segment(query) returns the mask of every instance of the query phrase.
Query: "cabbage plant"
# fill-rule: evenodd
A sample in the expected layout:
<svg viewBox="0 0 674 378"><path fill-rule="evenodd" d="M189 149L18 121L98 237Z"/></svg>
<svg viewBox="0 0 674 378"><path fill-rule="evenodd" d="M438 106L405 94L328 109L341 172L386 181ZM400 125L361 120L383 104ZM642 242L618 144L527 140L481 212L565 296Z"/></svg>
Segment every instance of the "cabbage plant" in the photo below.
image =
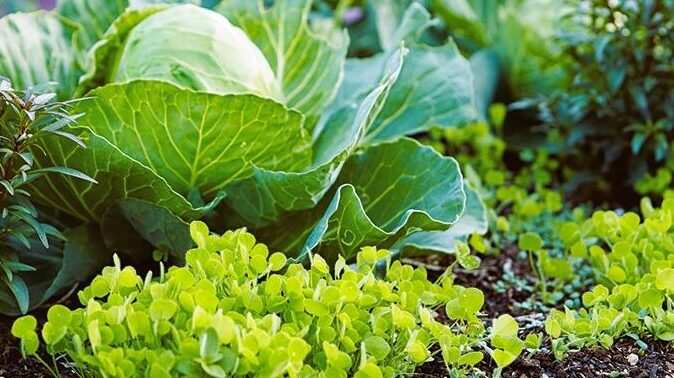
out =
<svg viewBox="0 0 674 378"><path fill-rule="evenodd" d="M430 0L430 7L442 20L450 34L461 41L460 45L468 51L472 51L471 61L475 75L479 80L478 93L478 101L481 112L486 115L488 107L496 95L497 87L503 82L514 100L550 94L558 87L566 84L570 80L564 71L566 62L556 36L562 24L566 23L564 16L570 9L564 1L546 0Z"/></svg>
<svg viewBox="0 0 674 378"><path fill-rule="evenodd" d="M194 5L146 4L142 2L62 0L56 13L13 14L0 21L0 33L31 44L31 50L0 47L0 72L23 83L58 79L61 97L85 95L91 99L78 104L79 124L68 129L87 143L88 148L68 152L58 140L45 147L49 154L38 163L67 165L96 178L96 185L56 176L33 184L36 201L54 210L71 224L90 225L90 250L112 250L141 258L153 250L176 257L191 246L187 222L200 218L217 230L244 226L254 231L261 241L300 260L315 252L334 262L339 254L351 260L363 246L375 245L402 253L409 249L453 252L455 241L471 232L485 232L484 209L478 197L465 185L457 162L407 137L437 127L458 127L476 120L470 67L453 43L430 47L417 41L418 31L430 25L430 15L417 3L409 7L389 49L368 59L347 59L348 35L324 22L310 21L311 0L279 0L267 8L264 1L228 0L211 11ZM30 38L11 25L22 21L36 29ZM60 52L52 59L46 59L53 50ZM24 70L17 62L30 64Z"/></svg>

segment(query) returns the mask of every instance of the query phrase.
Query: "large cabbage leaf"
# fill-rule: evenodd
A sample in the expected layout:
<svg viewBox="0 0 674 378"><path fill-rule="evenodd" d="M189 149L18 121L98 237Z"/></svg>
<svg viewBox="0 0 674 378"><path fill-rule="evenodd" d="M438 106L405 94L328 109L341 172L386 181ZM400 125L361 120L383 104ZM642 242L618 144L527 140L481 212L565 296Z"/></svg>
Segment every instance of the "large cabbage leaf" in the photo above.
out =
<svg viewBox="0 0 674 378"><path fill-rule="evenodd" d="M166 9L166 5L158 4L159 5L127 9L120 15L116 18L106 31L89 51L87 55L87 62L85 72L80 79L77 95L82 95L93 89L113 81L113 75L115 71L110 68L115 66L117 58L118 52L123 49L129 33L141 22L152 15Z"/></svg>
<svg viewBox="0 0 674 378"><path fill-rule="evenodd" d="M48 145L49 154L38 159L75 168L87 173L99 181L98 185L63 176L53 176L34 185L37 199L81 219L98 222L108 207L120 199L137 198L161 205L182 217L193 218L200 214L185 200L192 190L209 200L215 199L228 183L252 175L253 165L275 169L293 169L308 164L310 157L309 137L302 127L302 115L270 100L250 95L219 95L182 89L168 83L146 80L106 86L89 93L93 98L78 105L75 111L85 114L80 120L81 137L88 143L88 149L71 149L61 141L50 141L59 145Z"/></svg>
<svg viewBox="0 0 674 378"><path fill-rule="evenodd" d="M413 234L396 244L392 249L399 253L412 254L435 252L445 252L453 249L458 241L464 241L472 233L483 234L488 230L487 211L486 207L476 190L472 188L466 183L464 187L466 194L466 203L464 211L459 219L449 228L443 231L426 231Z"/></svg>
<svg viewBox="0 0 674 378"><path fill-rule="evenodd" d="M454 159L442 156L429 147L423 147L411 139L400 139L396 141L369 146L351 157L345 166L338 182L339 187L328 208L303 246L303 252L312 251L335 259L338 253L351 259L362 246L377 245L388 248L409 235L422 230L446 230L463 214L466 199L459 167Z"/></svg>
<svg viewBox="0 0 674 378"><path fill-rule="evenodd" d="M81 31L79 37L80 49L87 50L93 46L100 38L114 21L129 5L128 0L60 0L56 8L57 13L79 24Z"/></svg>
<svg viewBox="0 0 674 378"><path fill-rule="evenodd" d="M269 223L279 221L285 212L310 209L317 205L335 181L349 155L353 153L385 103L390 89L398 79L403 63L404 49L400 49L390 57L386 75L357 106L345 106L331 118L329 123L313 144L313 162L307 169L295 172L287 171L273 171L256 167L254 177L232 185L228 190L227 203L249 224L260 227Z"/></svg>
<svg viewBox="0 0 674 378"><path fill-rule="evenodd" d="M148 167L131 158L107 140L82 127L73 131L87 144L87 149L75 148L70 141L58 139L45 139L43 147L49 153L36 155L36 164L48 166L67 166L86 173L97 180L98 184L61 175L49 175L31 184L31 191L38 202L61 211L85 222L100 222L108 207L119 200L129 198L143 199L171 209L175 213L188 219L198 218L201 213L196 209L182 196L171 188L164 178L160 177Z"/></svg>
<svg viewBox="0 0 674 378"><path fill-rule="evenodd" d="M293 252L300 258L305 257L308 252L318 253L332 260L340 254L350 259L362 246L377 245L385 248L393 246L409 235L422 230L447 230L463 213L466 198L459 166L454 159L441 156L434 150L408 138L369 146L352 155L344 167L331 196L327 197L313 209L290 214L280 222L257 230L259 236L276 248Z"/></svg>
<svg viewBox="0 0 674 378"><path fill-rule="evenodd" d="M125 154L144 165L166 180L173 189L184 195L195 188L204 198L211 199L229 183L251 175L253 166L275 169L286 169L290 170L308 165L311 157L310 138L304 129L302 115L273 101L252 95L217 95L180 89L167 83L145 80L122 84L109 85L89 93L94 98L81 104L76 111L86 114L79 122L89 126L91 130L120 148Z"/></svg>
<svg viewBox="0 0 674 378"><path fill-rule="evenodd" d="M56 10L56 12L66 18L80 26L81 34L78 36L80 45L79 48L84 51L88 50L99 41L116 19L128 9L139 9L154 4L159 4L165 7L165 4L184 3L200 4L200 0L163 0L159 1L155 0L58 0Z"/></svg>
<svg viewBox="0 0 674 378"><path fill-rule="evenodd" d="M402 135L411 135L423 132L435 127L445 128L464 125L473 122L477 117L474 98L473 79L469 63L460 53L457 48L451 41L446 45L433 47L418 43L417 38L420 32L431 25L429 13L418 3L413 3L404 14L400 25L395 34L397 43L404 43L409 50L399 79L392 88L387 102L369 130L366 138L369 143L394 139ZM388 50L372 57L364 59L351 58L347 60L345 80L329 110L323 114L319 129L332 117L332 112L361 98L386 70L386 62L392 52Z"/></svg>
<svg viewBox="0 0 674 378"><path fill-rule="evenodd" d="M92 49L86 75L82 78L81 92L110 83L152 78L168 81L180 86L217 93L250 92L278 100L302 112L307 119L307 128L311 129L324 107L332 100L342 78L348 38L345 32L337 32L329 38L312 31L307 20L311 0L285 0L276 2L269 10L256 1L226 1L217 9L229 18L220 17L215 13L189 5L167 8L163 5L127 9L112 25ZM231 25L229 21L242 28L247 36ZM180 39L189 43L176 44Z"/></svg>

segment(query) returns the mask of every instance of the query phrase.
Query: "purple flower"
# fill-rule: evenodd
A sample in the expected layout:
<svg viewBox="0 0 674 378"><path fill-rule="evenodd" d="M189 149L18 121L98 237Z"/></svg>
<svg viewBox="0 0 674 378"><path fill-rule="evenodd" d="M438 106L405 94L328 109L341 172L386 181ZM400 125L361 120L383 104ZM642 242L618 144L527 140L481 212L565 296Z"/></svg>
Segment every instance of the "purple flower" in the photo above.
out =
<svg viewBox="0 0 674 378"><path fill-rule="evenodd" d="M360 7L350 7L345 9L342 15L342 21L347 25L352 25L358 22L362 19L364 15L364 10Z"/></svg>
<svg viewBox="0 0 674 378"><path fill-rule="evenodd" d="M50 10L54 8L56 5L56 0L38 0L38 4L39 8L44 9Z"/></svg>

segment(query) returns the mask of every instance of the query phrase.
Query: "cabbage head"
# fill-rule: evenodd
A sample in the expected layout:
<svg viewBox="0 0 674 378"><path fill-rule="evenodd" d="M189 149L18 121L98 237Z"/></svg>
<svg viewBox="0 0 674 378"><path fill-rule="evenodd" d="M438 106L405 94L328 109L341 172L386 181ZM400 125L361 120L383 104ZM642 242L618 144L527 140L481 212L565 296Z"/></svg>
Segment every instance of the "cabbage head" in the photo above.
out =
<svg viewBox="0 0 674 378"><path fill-rule="evenodd" d="M169 8L148 17L132 29L116 59L116 64L109 74L113 82L121 82L139 79L152 79L166 81L181 87L220 94L231 93L251 93L278 100L282 99L280 88L266 58L259 49L240 28L234 26L221 14L190 4L186 4Z"/></svg>

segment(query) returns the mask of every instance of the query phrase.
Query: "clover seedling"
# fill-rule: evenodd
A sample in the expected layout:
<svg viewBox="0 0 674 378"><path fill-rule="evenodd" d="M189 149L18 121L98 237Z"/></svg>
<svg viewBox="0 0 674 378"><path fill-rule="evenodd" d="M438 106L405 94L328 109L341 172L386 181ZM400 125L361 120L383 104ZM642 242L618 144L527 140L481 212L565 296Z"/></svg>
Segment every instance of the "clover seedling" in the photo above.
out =
<svg viewBox="0 0 674 378"><path fill-rule="evenodd" d="M478 350L484 329L477 315L483 306L484 298L481 291L456 285L446 275L437 283L430 282L424 269L390 261L389 251L363 247L354 265L347 265L342 257L331 268L321 256L313 255L307 267L292 263L280 252L272 253L245 230L229 231L222 235L212 235L204 223L192 222L190 231L196 246L185 253L186 266L164 269L162 264L159 277L141 279L132 267L122 267L118 257L79 294L83 307L72 311L58 304L49 310L47 322L42 329L42 338L50 354L64 353L78 366L104 376L133 377L149 376L162 378L181 375L218 377L235 376L279 376L392 377L398 374L411 374L416 367L439 353L449 357L448 368L463 373L483 359ZM16 320L12 333L20 339L25 355L35 355L39 342L34 317ZM445 325L433 318L434 311L441 307L455 315L453 324ZM387 262L383 276L375 276L375 267L384 258Z"/></svg>
<svg viewBox="0 0 674 378"><path fill-rule="evenodd" d="M495 348L492 352L492 356L497 365L498 369L502 369L512 363L521 353L524 347L524 343L518 336L519 326L513 317L506 314L500 316L493 321L492 330L490 335L491 345Z"/></svg>

